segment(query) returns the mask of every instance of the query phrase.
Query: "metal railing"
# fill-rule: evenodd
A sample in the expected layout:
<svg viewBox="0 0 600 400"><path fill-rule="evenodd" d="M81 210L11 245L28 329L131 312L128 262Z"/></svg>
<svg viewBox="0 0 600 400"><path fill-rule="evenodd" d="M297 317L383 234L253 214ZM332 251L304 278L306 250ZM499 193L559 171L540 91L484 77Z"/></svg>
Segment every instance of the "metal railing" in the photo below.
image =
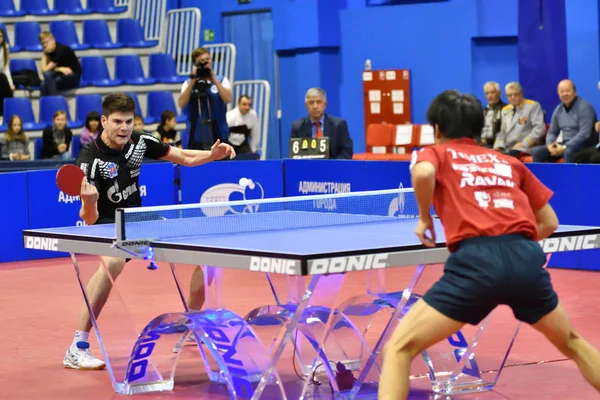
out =
<svg viewBox="0 0 600 400"><path fill-rule="evenodd" d="M212 60L212 68L216 75L221 75L227 77L232 84L234 83L235 79L234 80L236 61L236 48L234 44L228 43L223 43L221 44L206 44L202 46L210 52Z"/></svg>
<svg viewBox="0 0 600 400"><path fill-rule="evenodd" d="M130 0L114 0L114 6L117 7L124 7L129 6L130 2Z"/></svg>
<svg viewBox="0 0 600 400"><path fill-rule="evenodd" d="M258 122L259 126L260 140L259 148L262 160L266 160L266 154L268 139L270 116L271 88L269 82L265 80L248 80L246 81L238 81L233 84L233 100L232 104L236 105L240 96L246 95L252 98L252 107L257 114Z"/></svg>
<svg viewBox="0 0 600 400"><path fill-rule="evenodd" d="M199 39L201 28L201 11L197 8L185 8L181 9L171 10L166 15L164 24L165 30L161 36L161 47L165 53L169 54L175 62L177 74L182 75L189 75L192 71L193 67L191 57L192 51L199 46Z"/></svg>
<svg viewBox="0 0 600 400"><path fill-rule="evenodd" d="M130 17L139 21L143 31L145 40L160 40L166 13L167 0L114 0L113 4L116 7L128 7L128 13Z"/></svg>
<svg viewBox="0 0 600 400"><path fill-rule="evenodd" d="M144 34L144 40L160 40L162 31L162 27L165 17L167 0L132 0L134 3L133 18L140 21ZM123 0L114 0L117 1L125 1Z"/></svg>

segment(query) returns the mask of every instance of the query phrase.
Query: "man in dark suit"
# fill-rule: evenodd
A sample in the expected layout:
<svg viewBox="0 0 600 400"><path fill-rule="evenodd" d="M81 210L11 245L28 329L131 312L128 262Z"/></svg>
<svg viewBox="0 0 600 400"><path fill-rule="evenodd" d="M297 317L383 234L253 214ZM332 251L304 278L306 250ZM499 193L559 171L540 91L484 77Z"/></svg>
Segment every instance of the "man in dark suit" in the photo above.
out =
<svg viewBox="0 0 600 400"><path fill-rule="evenodd" d="M344 119L335 117L325 114L325 110L327 103L325 90L318 88L312 88L307 91L305 102L309 116L297 120L292 123L290 138L308 138L329 137L330 158L335 159L352 159L353 153L353 143L350 137L347 123Z"/></svg>

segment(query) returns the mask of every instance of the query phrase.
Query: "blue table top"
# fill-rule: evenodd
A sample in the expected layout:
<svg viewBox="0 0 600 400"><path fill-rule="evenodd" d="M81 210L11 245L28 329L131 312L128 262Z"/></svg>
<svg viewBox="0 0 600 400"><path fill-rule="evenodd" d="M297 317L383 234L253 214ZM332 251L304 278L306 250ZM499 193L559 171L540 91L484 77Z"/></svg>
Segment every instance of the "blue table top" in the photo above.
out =
<svg viewBox="0 0 600 400"><path fill-rule="evenodd" d="M307 255L358 252L365 250L387 249L419 247L420 243L414 232L416 219L380 218L376 217L373 221L357 223L350 221L345 224L303 227L291 229L268 229L268 225L255 227L244 232L226 231L217 234L209 229L205 235L171 235L167 238L147 237L152 241L155 248L168 247L175 247L268 253L289 254L303 256ZM42 236L87 241L112 242L116 237L114 224L42 229L24 231ZM584 234L600 228L585 226L561 225L556 234ZM139 228L147 227L153 224L165 224L173 226L194 225L185 220L151 221L131 223ZM438 244L444 244L445 240L443 228L439 220L435 220L435 227ZM206 221L214 228L216 222L228 217L194 218L196 224ZM262 221L266 219L259 213L246 218L252 218L256 221ZM141 239L145 237L139 235L135 237L126 237L127 240Z"/></svg>

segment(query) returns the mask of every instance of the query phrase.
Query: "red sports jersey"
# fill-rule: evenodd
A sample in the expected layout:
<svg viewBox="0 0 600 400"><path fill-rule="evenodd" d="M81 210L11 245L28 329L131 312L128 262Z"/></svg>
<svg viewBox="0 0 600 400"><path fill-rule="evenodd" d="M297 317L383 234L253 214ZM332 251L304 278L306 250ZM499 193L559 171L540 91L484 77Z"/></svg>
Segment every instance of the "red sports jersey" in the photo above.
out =
<svg viewBox="0 0 600 400"><path fill-rule="evenodd" d="M458 243L467 238L482 236L495 236L514 233L520 233L533 240L537 240L537 225L534 212L547 204L553 192L541 183L526 166L518 160L481 146L471 139L462 138L447 141L446 143L426 148L413 154L413 164L424 161L432 162L436 169L436 182L433 205L444 227L447 246L450 251L455 251Z"/></svg>

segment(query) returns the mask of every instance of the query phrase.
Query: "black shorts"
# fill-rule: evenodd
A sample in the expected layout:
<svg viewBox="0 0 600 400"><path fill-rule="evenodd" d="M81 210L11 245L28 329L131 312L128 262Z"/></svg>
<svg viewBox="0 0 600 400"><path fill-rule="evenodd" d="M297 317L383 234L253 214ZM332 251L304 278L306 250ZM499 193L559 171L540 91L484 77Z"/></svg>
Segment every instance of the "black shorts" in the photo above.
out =
<svg viewBox="0 0 600 400"><path fill-rule="evenodd" d="M558 297L551 284L550 276L544 267L546 257L538 243L518 234L493 237L480 237L464 240L446 262L443 277L422 297L426 303L451 319L471 324L477 325L498 305L504 304L511 307L514 315L518 320L531 324L538 322L542 317L555 309L558 304Z"/></svg>

